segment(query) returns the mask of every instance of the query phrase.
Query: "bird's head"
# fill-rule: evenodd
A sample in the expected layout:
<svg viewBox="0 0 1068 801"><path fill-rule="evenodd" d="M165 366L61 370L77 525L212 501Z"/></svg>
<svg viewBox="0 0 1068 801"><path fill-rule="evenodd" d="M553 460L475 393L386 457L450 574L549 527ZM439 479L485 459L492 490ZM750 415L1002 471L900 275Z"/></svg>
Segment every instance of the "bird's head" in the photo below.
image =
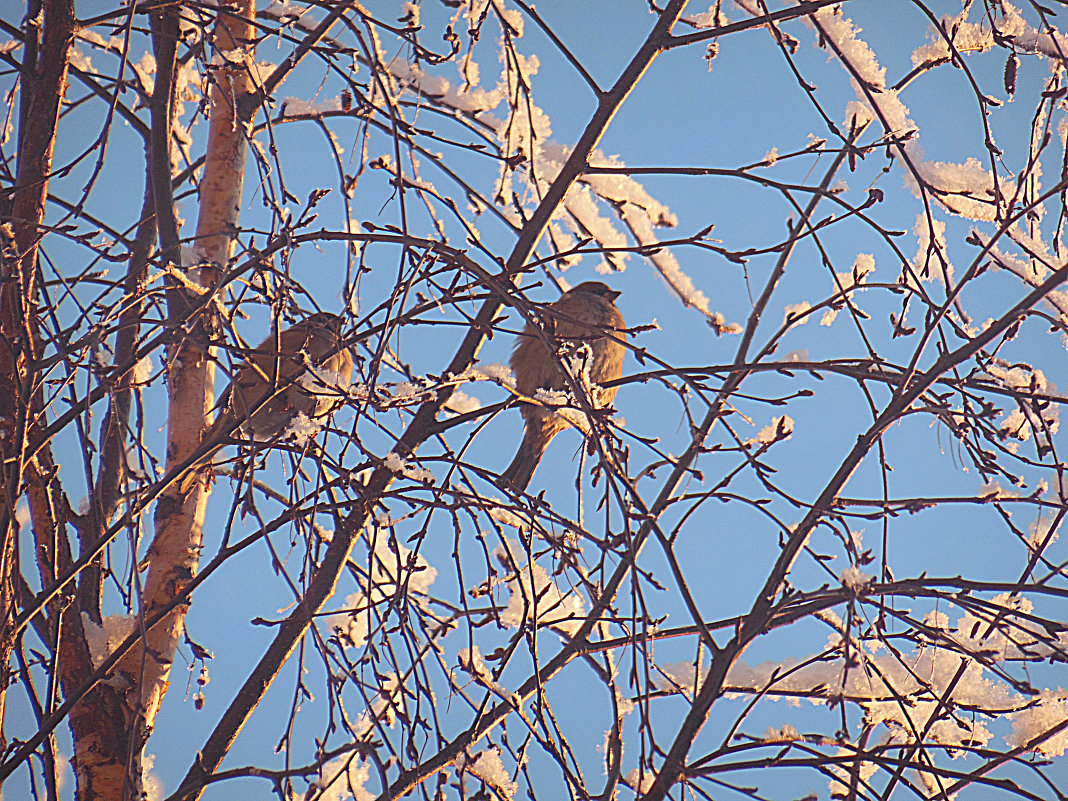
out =
<svg viewBox="0 0 1068 801"><path fill-rule="evenodd" d="M567 294L577 295L580 294L586 294L601 298L610 303L613 302L620 296L621 292L613 289L604 283L599 281L588 281L580 284L571 289Z"/></svg>
<svg viewBox="0 0 1068 801"><path fill-rule="evenodd" d="M338 315L328 312L318 312L307 317L305 323L310 327L327 327L339 331L343 324L342 318Z"/></svg>

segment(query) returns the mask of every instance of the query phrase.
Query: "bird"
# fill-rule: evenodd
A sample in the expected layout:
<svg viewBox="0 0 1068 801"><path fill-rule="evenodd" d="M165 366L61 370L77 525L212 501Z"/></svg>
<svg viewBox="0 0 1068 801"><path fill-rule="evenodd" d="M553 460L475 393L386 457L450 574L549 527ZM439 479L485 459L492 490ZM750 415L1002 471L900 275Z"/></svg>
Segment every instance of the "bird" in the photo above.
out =
<svg viewBox="0 0 1068 801"><path fill-rule="evenodd" d="M539 315L545 335L574 367L572 374L587 376L592 384L601 384L621 378L625 348L624 318L614 303L621 293L598 281L587 281L566 292ZM567 390L569 384L561 366L561 356L550 351L534 326L529 321L517 339L510 362L515 377L517 393L527 398L533 397L541 390ZM524 400L520 410L525 422L522 441L512 462L501 477L519 490L525 490L551 440L570 424L550 407ZM614 399L619 387L608 387L594 393L593 403L597 407L607 407ZM565 355L570 349L575 355L577 362Z"/></svg>
<svg viewBox="0 0 1068 801"><path fill-rule="evenodd" d="M277 338L272 334L253 350L238 368L218 404L220 413L203 438L202 443L222 443L236 431L256 441L272 440L284 432L301 412L309 418L325 417L338 402L338 388L350 383L353 367L353 355L342 339L343 319L336 314L321 312L311 315L281 332Z"/></svg>

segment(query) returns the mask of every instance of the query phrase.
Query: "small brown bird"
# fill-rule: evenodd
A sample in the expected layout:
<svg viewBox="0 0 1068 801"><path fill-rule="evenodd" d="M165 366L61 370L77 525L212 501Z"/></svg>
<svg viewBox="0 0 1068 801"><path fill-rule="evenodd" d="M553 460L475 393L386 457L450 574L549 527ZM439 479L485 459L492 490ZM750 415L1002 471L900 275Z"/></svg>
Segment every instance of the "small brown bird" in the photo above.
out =
<svg viewBox="0 0 1068 801"><path fill-rule="evenodd" d="M613 303L620 294L600 281L583 282L567 292L542 313L545 335L564 353L573 352L576 358L564 357L572 365L572 374L587 376L592 384L599 384L620 378L625 350L621 340L625 339L624 318ZM569 424L550 407L527 402L520 407L525 423L524 435L515 458L501 476L519 490L526 488L551 440ZM561 357L550 352L529 322L518 339L510 362L516 378L517 392L531 398L541 389L564 390L569 386L561 367ZM618 386L595 391L593 400L596 407L610 406L618 390Z"/></svg>
<svg viewBox="0 0 1068 801"><path fill-rule="evenodd" d="M237 430L249 438L260 441L273 439L285 431L300 412L310 418L323 417L338 403L338 388L350 383L353 367L352 351L342 342L343 319L336 315L320 311L281 332L277 341L273 335L264 340L237 369L229 386L219 400L220 414L204 437L204 443L220 440Z"/></svg>

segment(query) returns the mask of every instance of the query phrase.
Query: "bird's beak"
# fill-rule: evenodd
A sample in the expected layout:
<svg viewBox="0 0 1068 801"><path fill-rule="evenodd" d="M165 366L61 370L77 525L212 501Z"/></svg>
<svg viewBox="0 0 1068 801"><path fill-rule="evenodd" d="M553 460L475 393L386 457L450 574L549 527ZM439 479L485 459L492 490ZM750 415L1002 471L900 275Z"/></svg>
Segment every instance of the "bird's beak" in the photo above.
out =
<svg viewBox="0 0 1068 801"><path fill-rule="evenodd" d="M614 290L609 292L604 295L610 302L615 302L616 299L621 295L621 291Z"/></svg>

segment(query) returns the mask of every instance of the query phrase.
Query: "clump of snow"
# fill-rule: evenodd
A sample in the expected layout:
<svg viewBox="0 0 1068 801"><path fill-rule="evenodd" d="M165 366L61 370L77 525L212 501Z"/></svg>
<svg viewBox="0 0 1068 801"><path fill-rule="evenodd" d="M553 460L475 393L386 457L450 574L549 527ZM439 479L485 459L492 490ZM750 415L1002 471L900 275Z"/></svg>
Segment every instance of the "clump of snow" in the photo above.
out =
<svg viewBox="0 0 1068 801"><path fill-rule="evenodd" d="M126 615L109 615L103 618L101 625L97 625L86 612L81 613L83 628L94 667L98 667L134 630L137 623L137 617Z"/></svg>
<svg viewBox="0 0 1068 801"><path fill-rule="evenodd" d="M792 742L800 739L800 735L796 727L790 724L786 724L780 728L771 726L764 732L761 739L765 742Z"/></svg>
<svg viewBox="0 0 1068 801"><path fill-rule="evenodd" d="M451 411L460 414L476 411L483 407L480 400L460 390L455 390L446 403L446 408Z"/></svg>
<svg viewBox="0 0 1068 801"><path fill-rule="evenodd" d="M1056 32L1039 32L1026 21L1015 6L1008 2L1000 2L999 7L1000 17L988 17L984 15L981 22L973 23L966 21L972 6L967 5L959 15L942 17L942 29L953 32L953 46L958 53L983 52L996 46L999 38L1011 40L1015 49L1047 56L1058 62L1063 59L1063 54L1068 46L1068 37ZM917 48L912 55L912 61L915 66L951 57L950 45L943 35L932 27L928 43Z"/></svg>
<svg viewBox="0 0 1068 801"><path fill-rule="evenodd" d="M1029 707L1010 714L1013 725L1013 732L1005 739L1011 747L1021 747L1038 740L1032 750L1046 758L1062 757L1068 749L1068 729L1062 729L1056 734L1050 737L1044 737L1046 733L1061 725L1068 717L1068 694L1063 689L1042 691Z"/></svg>
<svg viewBox="0 0 1068 801"><path fill-rule="evenodd" d="M259 13L266 17L281 20L293 20L299 18L307 9L306 7L299 5L288 0L271 0L268 6L260 11Z"/></svg>
<svg viewBox="0 0 1068 801"><path fill-rule="evenodd" d="M503 501L498 497L490 495L482 497L482 505L487 511L490 517L503 525L510 526L517 529L526 529L530 527L529 521L512 510L512 508L505 505Z"/></svg>
<svg viewBox="0 0 1068 801"><path fill-rule="evenodd" d="M371 778L372 762L364 760L358 753L350 753L334 759L322 766L318 777L306 793L305 798L317 801L373 801L378 795L366 789L365 785ZM404 687L395 672L380 677L382 684L375 695L370 707L359 715L353 724L354 735L357 740L364 740L374 735L377 725L384 724L392 727L397 713L397 702Z"/></svg>
<svg viewBox="0 0 1068 801"><path fill-rule="evenodd" d="M134 385L142 386L148 384L152 375L153 365L151 356L145 354L135 365L131 374L131 380Z"/></svg>
<svg viewBox="0 0 1068 801"><path fill-rule="evenodd" d="M373 735L376 724L382 723L392 728L395 722L397 710L397 702L403 691L403 685L397 673L389 673L382 677L382 684L375 695L370 707L359 715L354 723L354 734L357 739L365 739Z"/></svg>
<svg viewBox="0 0 1068 801"><path fill-rule="evenodd" d="M1019 493L1014 491L1003 489L998 481L992 481L983 485L977 494L978 497L986 501L991 501L1019 497Z"/></svg>
<svg viewBox="0 0 1068 801"><path fill-rule="evenodd" d="M953 278L953 266L949 261L946 249L945 222L935 219L930 220L922 213L917 215L916 222L913 231L917 238L917 254L911 265L911 269L905 269L901 282L918 291L919 287L918 281L943 281L944 277Z"/></svg>
<svg viewBox="0 0 1068 801"><path fill-rule="evenodd" d="M283 117L311 117L320 116L324 113L342 111L340 96L321 101L308 101L288 96L283 99L281 106Z"/></svg>
<svg viewBox="0 0 1068 801"><path fill-rule="evenodd" d="M1059 539L1059 535L1056 530L1051 528L1056 521L1056 518L1044 516L1041 516L1037 519L1029 524L1027 542L1034 549L1043 548L1047 548Z"/></svg>
<svg viewBox="0 0 1068 801"><path fill-rule="evenodd" d="M845 569L840 577L840 580L843 586L855 592L861 591L874 581L874 576L863 572L855 567L850 567Z"/></svg>
<svg viewBox="0 0 1068 801"><path fill-rule="evenodd" d="M851 104L847 112L847 120L879 120L889 134L903 137L916 131L917 126L910 118L908 109L900 99L900 91L886 87L885 72L869 45L860 38L861 30L836 7L823 7L805 19L807 24L817 28L820 33L819 42L827 47L833 58L844 60L868 88L853 80L858 104L869 109L866 113ZM909 135L900 148L890 152L908 159L913 169L903 171L906 182L918 197L921 190L916 177L932 190L928 195L954 214L971 219L991 221L997 217L997 210L993 175L972 157L959 164L927 161L917 135ZM1003 193L1012 195L1011 187L1006 188L1003 181Z"/></svg>
<svg viewBox="0 0 1068 801"><path fill-rule="evenodd" d="M458 384L468 381L479 381L488 380L507 388L515 388L515 377L508 365L498 362L482 365L473 365L458 375L445 379Z"/></svg>
<svg viewBox="0 0 1068 801"><path fill-rule="evenodd" d="M413 463L409 462L395 452L391 451L383 460L384 466L396 475L430 484L434 483L434 477L431 471L419 467Z"/></svg>
<svg viewBox="0 0 1068 801"><path fill-rule="evenodd" d="M393 521L386 515L375 522L378 529L373 535L374 546L360 580L361 590L345 597L344 610L329 616L326 621L328 629L337 633L347 647L360 648L364 646L372 629L390 609L389 604L400 593L405 593L414 598L425 595L437 576L437 569L431 566L422 554L414 555L412 551L394 540L384 531Z"/></svg>
<svg viewBox="0 0 1068 801"><path fill-rule="evenodd" d="M641 794L647 793L652 787L655 781L656 775L652 770L636 768L630 771L623 777L623 781L631 788Z"/></svg>
<svg viewBox="0 0 1068 801"><path fill-rule="evenodd" d="M855 749L841 747L835 750L835 762L828 765L830 771L836 778L831 780L828 784L831 799L849 797L853 778L851 759L855 759L856 755ZM878 764L868 761L862 761L857 772L858 777L862 784L870 779L878 769Z"/></svg>
<svg viewBox="0 0 1068 801"><path fill-rule="evenodd" d="M68 55L69 63L71 67L91 74L94 70L91 59L78 45L73 45L69 48Z"/></svg>
<svg viewBox="0 0 1068 801"><path fill-rule="evenodd" d="M480 649L476 644L469 649L464 647L458 651L458 661L462 669L481 685L493 692L499 697L518 707L522 702L522 698L518 695L509 691L494 678L492 672L486 664Z"/></svg>
<svg viewBox="0 0 1068 801"><path fill-rule="evenodd" d="M858 129L863 127L875 120L875 115L873 110L870 105L859 100L852 100L847 103L845 113L845 120L847 128L851 129Z"/></svg>
<svg viewBox="0 0 1068 801"><path fill-rule="evenodd" d="M793 433L795 423L793 419L786 415L773 418L771 422L760 430L748 443L768 444L782 440L788 439Z"/></svg>
<svg viewBox="0 0 1068 801"><path fill-rule="evenodd" d="M321 768L319 778L309 787L304 799L319 801L373 801L378 795L364 788L370 778L371 762L363 760L354 753L330 761Z"/></svg>
<svg viewBox="0 0 1068 801"><path fill-rule="evenodd" d="M874 271L875 267L875 260L873 254L865 253L859 253L855 258L853 267L850 272L836 274L839 282L843 290L847 290L864 283L868 275Z"/></svg>
<svg viewBox="0 0 1068 801"><path fill-rule="evenodd" d="M322 419L310 419L304 412L298 412L284 432L285 438L290 438L297 447L304 447L315 438L322 428Z"/></svg>
<svg viewBox="0 0 1068 801"><path fill-rule="evenodd" d="M828 40L833 42L841 57L855 69L861 79L877 90L883 90L886 86L886 70L879 65L874 53L868 45L859 36L862 30L833 7L824 7L811 16Z"/></svg>
<svg viewBox="0 0 1068 801"><path fill-rule="evenodd" d="M995 736L985 724L1008 713L1013 729L1005 738L1011 748L1032 744L1033 751L1045 757L1061 757L1068 748L1068 730L1041 739L1068 718L1068 694L1062 689L1045 689L1035 696L1017 694L1009 683L983 665L989 660L1002 661L1027 658L1043 652L1050 633L1032 619L1033 605L1029 600L1007 593L989 599L982 615L966 612L952 625L945 613L937 609L924 616L927 636L912 652L889 651L879 639L852 639L849 660L825 661L772 660L752 666L739 661L730 669L725 686L728 691L760 692L769 698L784 697L797 704L797 697L807 697L814 705L843 697L854 699L864 710L866 725L884 727L883 742L889 745L913 744L918 730L924 730L925 741L949 747L985 747ZM700 678L692 662L658 665L657 687L666 692L693 692ZM953 707L974 710L968 716L935 715L947 701ZM830 646L841 639L844 628L839 620ZM786 736L790 730L785 728L766 734ZM969 652L983 657L968 658Z"/></svg>
<svg viewBox="0 0 1068 801"><path fill-rule="evenodd" d="M142 56L140 60L132 64L134 70L142 87L143 91L147 94L151 94L154 89L154 77L156 70L156 61L153 54L146 51Z"/></svg>
<svg viewBox="0 0 1068 801"><path fill-rule="evenodd" d="M513 799L518 790L518 786L511 778L503 764L500 750L494 746L481 751L473 758L460 757L456 763L457 770L465 773L469 773L484 782L495 790L502 799Z"/></svg>
<svg viewBox="0 0 1068 801"><path fill-rule="evenodd" d="M401 59L383 59L390 72L390 92L412 91L458 113L472 115L493 131L504 153L515 158L501 164L495 197L503 202L501 212L518 227L523 222L516 206L537 203L570 157L569 147L552 141L550 117L526 96L526 87L541 67L537 57L511 51L494 90L478 88L478 70L473 58L463 59L464 86L457 86L443 76L429 73ZM711 309L709 299L683 271L671 248L661 247L655 228L677 226L677 218L666 206L653 198L637 180L623 173L590 173L571 186L549 224L549 238L558 251L570 251L579 239L594 240L604 260L595 267L601 273L623 271L630 256L631 238L684 304L701 312L719 333L740 333L741 326L725 323L721 314ZM591 167L624 167L618 158L595 150L588 159ZM468 16L476 28L484 21L477 14L471 17L475 8L486 8L487 0L479 0L458 12L453 22ZM522 30L522 18L516 12L495 6L494 11L514 30ZM557 265L565 268L581 261L582 253L566 253ZM502 120L491 113L506 103L507 116ZM523 102L508 104L509 99L524 96Z"/></svg>
<svg viewBox="0 0 1068 801"><path fill-rule="evenodd" d="M790 304L785 307L784 321L783 325L791 328L807 323L809 319L808 313L812 306L804 300L794 304Z"/></svg>
<svg viewBox="0 0 1068 801"><path fill-rule="evenodd" d="M163 780L154 770L156 758L155 754L146 753L141 760L141 776L142 790L144 801L161 801L165 797Z"/></svg>
<svg viewBox="0 0 1068 801"><path fill-rule="evenodd" d="M500 615L501 623L511 628L517 628L525 621L533 622L540 626L549 626L566 634L572 634L580 628L585 612L585 600L573 590L562 591L544 568L537 564L528 564L526 554L518 542L510 538L494 549L494 556L509 576L505 584L510 596L506 609Z"/></svg>
<svg viewBox="0 0 1068 801"><path fill-rule="evenodd" d="M986 372L1010 389L1021 390L1030 393L1046 394L1055 388L1046 378L1042 370L1021 364L1011 366L1002 360L994 360L984 368Z"/></svg>
<svg viewBox="0 0 1068 801"><path fill-rule="evenodd" d="M29 506L26 501L21 501L16 508L15 517L16 526L21 529L24 526L30 521L30 511ZM86 508L88 505L86 502Z"/></svg>

